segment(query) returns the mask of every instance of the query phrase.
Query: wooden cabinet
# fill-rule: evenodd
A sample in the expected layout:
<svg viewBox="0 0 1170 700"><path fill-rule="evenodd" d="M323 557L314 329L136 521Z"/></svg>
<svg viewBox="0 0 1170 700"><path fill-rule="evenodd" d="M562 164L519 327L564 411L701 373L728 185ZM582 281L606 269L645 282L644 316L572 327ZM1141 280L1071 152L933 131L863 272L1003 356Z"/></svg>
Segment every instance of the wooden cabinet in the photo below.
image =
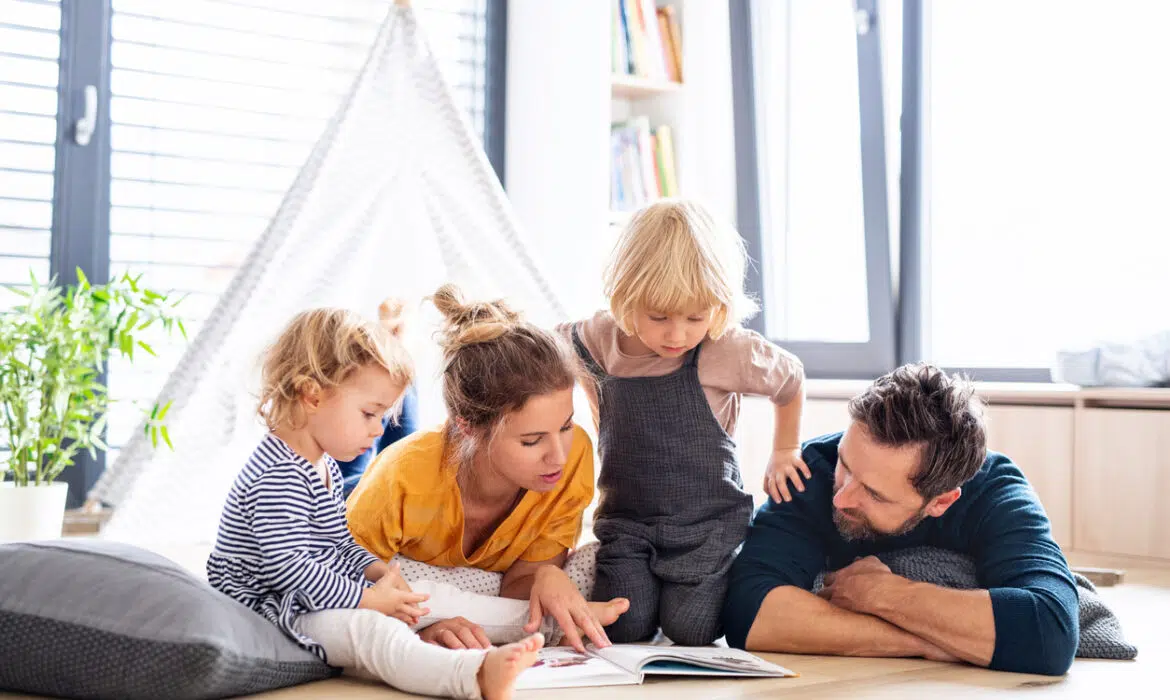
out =
<svg viewBox="0 0 1170 700"><path fill-rule="evenodd" d="M1170 411L1114 408L1082 408L1076 425L1077 461L1074 471L1075 517L1074 537L1077 549L1083 551L1170 559L1170 450Z"/></svg>
<svg viewBox="0 0 1170 700"><path fill-rule="evenodd" d="M1009 457L1020 467L1036 492L1050 519L1054 538L1067 551L1072 547L1072 489L1073 481L1075 412L1073 407L1040 406L991 405L988 410L988 448Z"/></svg>
<svg viewBox="0 0 1170 700"><path fill-rule="evenodd" d="M762 505L766 499L762 486L763 477L773 444L773 435L775 428L775 417L773 404L765 398L747 397L742 400L740 417L735 436L745 490L753 495L756 505ZM846 400L807 400L802 420L801 441L825 434L844 430L849 422Z"/></svg>

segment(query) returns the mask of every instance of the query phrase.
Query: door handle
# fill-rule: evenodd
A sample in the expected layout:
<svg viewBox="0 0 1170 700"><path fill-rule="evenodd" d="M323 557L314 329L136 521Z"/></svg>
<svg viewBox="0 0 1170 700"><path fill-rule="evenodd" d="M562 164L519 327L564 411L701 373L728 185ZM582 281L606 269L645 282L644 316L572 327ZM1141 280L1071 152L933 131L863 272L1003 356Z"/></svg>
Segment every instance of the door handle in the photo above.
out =
<svg viewBox="0 0 1170 700"><path fill-rule="evenodd" d="M96 127L97 111L97 91L95 85L86 85L83 91L84 103L83 116L74 122L74 141L81 146L87 146Z"/></svg>

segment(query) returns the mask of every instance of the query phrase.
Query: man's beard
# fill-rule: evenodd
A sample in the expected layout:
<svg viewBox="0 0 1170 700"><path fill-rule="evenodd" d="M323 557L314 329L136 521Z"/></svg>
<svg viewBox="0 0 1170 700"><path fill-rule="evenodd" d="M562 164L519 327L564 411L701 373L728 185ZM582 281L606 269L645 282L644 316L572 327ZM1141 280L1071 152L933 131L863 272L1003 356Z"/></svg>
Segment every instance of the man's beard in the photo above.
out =
<svg viewBox="0 0 1170 700"><path fill-rule="evenodd" d="M892 538L908 533L926 518L925 506L894 530L889 532L879 530L859 511L852 509L846 509L848 513L857 519L849 520L840 509L834 508L832 513L834 525L843 538L847 541L872 540L888 537Z"/></svg>

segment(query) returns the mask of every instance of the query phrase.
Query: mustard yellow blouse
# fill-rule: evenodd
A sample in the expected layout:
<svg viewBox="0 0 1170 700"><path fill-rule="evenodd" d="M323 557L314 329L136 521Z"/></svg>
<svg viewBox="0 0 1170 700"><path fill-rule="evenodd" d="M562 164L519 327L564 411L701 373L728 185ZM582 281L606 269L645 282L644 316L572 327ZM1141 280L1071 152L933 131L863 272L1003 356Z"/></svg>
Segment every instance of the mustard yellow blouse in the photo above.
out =
<svg viewBox="0 0 1170 700"><path fill-rule="evenodd" d="M553 491L546 493L526 492L514 510L469 558L463 555L464 513L454 465L443 463L444 441L442 428L414 433L385 449L369 467L347 501L348 527L358 543L383 560L389 560L397 553L431 565L450 567L470 567L499 572L507 571L516 561L547 561L575 546L582 529L582 514L592 500L594 487L593 452L590 437L576 425L563 476Z"/></svg>

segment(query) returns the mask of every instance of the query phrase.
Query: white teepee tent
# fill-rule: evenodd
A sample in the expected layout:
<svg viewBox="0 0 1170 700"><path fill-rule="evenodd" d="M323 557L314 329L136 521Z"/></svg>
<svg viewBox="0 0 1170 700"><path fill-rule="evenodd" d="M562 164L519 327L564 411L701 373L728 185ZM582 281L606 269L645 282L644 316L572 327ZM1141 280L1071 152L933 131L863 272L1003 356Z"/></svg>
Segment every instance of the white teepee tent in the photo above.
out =
<svg viewBox="0 0 1170 700"><path fill-rule="evenodd" d="M447 280L460 284L469 295L505 296L537 323L550 324L563 318L563 310L521 238L503 191L465 117L458 108L408 4L393 5L352 91L324 132L269 225L163 387L159 402L174 401L167 418L175 449L153 448L139 429L89 493L90 500L114 507L103 534L124 540L208 541L213 537L223 500L231 482L264 432L255 412L255 372L259 353L294 313L313 306L339 305L373 315L380 300L391 295L416 303ZM412 350L418 365L424 406L436 407L437 351L425 326Z"/></svg>

